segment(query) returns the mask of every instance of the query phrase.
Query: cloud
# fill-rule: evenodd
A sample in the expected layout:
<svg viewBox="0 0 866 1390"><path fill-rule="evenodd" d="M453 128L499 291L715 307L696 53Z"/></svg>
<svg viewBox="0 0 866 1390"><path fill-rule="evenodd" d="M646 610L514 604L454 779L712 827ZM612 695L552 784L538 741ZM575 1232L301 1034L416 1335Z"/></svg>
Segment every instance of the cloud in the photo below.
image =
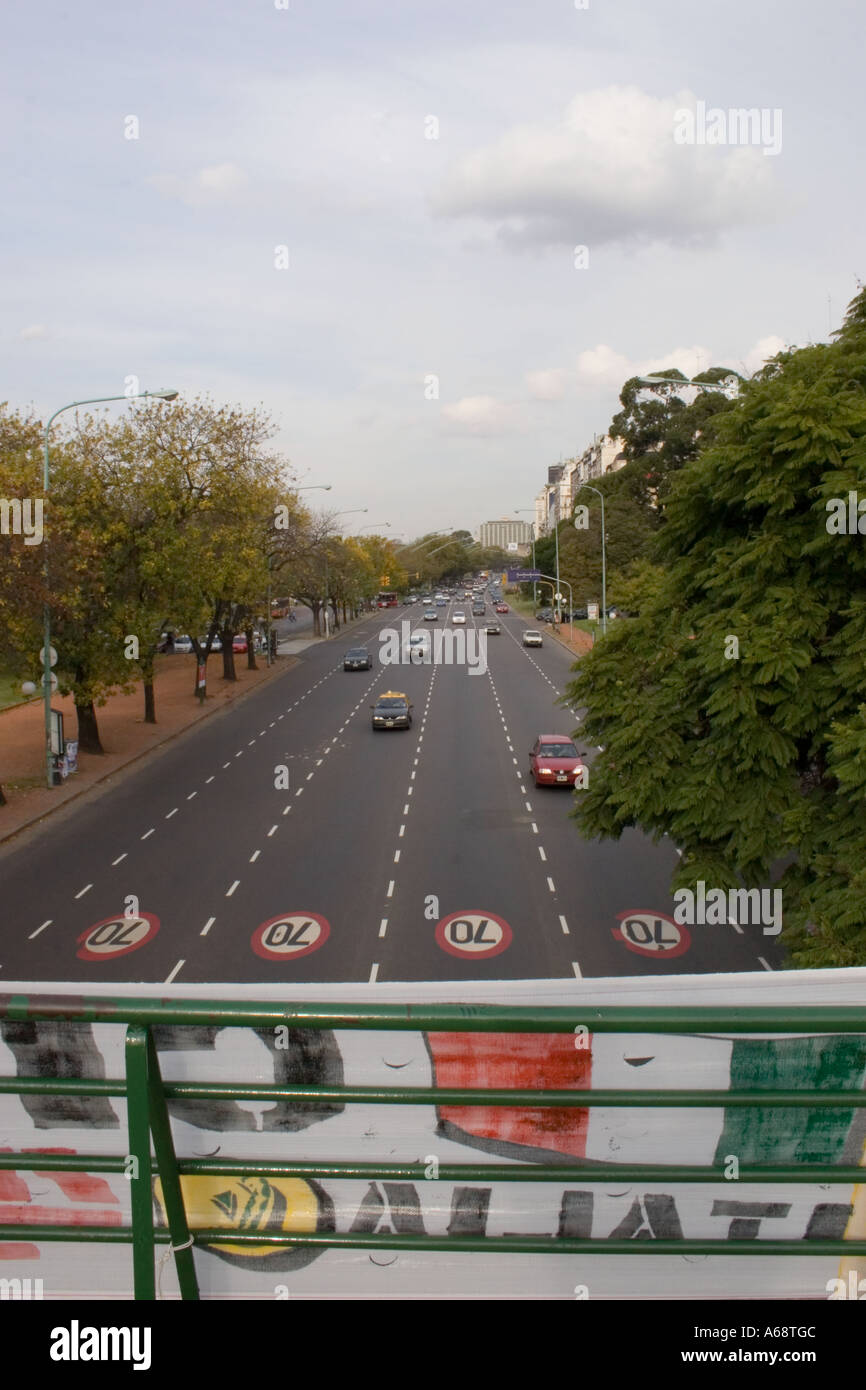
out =
<svg viewBox="0 0 866 1390"><path fill-rule="evenodd" d="M759 339L739 362L726 355L716 356L712 350L702 345L678 346L656 357L648 359L632 359L606 344L600 344L579 354L573 366L527 371L525 379L530 394L538 400L555 401L570 397L587 388L612 388L618 392L626 381L632 377L677 369L690 379L712 366L731 366L742 375L749 376L786 346L782 339L773 334Z"/></svg>
<svg viewBox="0 0 866 1390"><path fill-rule="evenodd" d="M742 362L750 376L762 368L765 362L786 349L787 345L784 340L775 335L769 335L758 340L745 356Z"/></svg>
<svg viewBox="0 0 866 1390"><path fill-rule="evenodd" d="M712 244L724 228L765 220L778 214L779 192L771 165L758 148L675 144L673 136L676 111L695 104L690 92L666 100L651 96L634 86L612 86L575 95L557 123L514 126L499 141L463 157L445 178L433 200L434 212L447 217L475 217L495 225L501 241L513 247L585 244L590 247L625 241L664 242L674 245Z"/></svg>
<svg viewBox="0 0 866 1390"><path fill-rule="evenodd" d="M50 337L49 331L45 325L41 324L32 324L21 329L19 333L19 337L26 340L43 340Z"/></svg>
<svg viewBox="0 0 866 1390"><path fill-rule="evenodd" d="M580 353L577 362L577 380L585 384L612 385L621 385L628 373L628 358L604 344L601 344L594 348Z"/></svg>
<svg viewBox="0 0 866 1390"><path fill-rule="evenodd" d="M565 396L570 374L567 370L560 368L529 371L525 376L527 387L531 396L538 400L547 401L553 401L560 400Z"/></svg>
<svg viewBox="0 0 866 1390"><path fill-rule="evenodd" d="M491 396L482 395L463 398L456 402L442 406L441 415L449 427L451 433L479 436L493 436L509 434L521 428L521 422L514 407Z"/></svg>
<svg viewBox="0 0 866 1390"><path fill-rule="evenodd" d="M179 200L189 206L203 206L232 200L247 183L246 174L233 162L217 165L204 167L196 173L185 178L170 174L153 176L150 180L151 184L167 198Z"/></svg>

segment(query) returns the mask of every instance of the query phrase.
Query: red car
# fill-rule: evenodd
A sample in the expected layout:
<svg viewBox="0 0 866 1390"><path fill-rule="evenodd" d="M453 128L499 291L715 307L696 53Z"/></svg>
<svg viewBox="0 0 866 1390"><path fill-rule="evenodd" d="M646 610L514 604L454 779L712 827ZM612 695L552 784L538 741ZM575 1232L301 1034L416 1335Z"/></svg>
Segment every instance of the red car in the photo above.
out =
<svg viewBox="0 0 866 1390"><path fill-rule="evenodd" d="M495 606L495 611L498 613L507 613L509 610L508 605L504 603L497 603Z"/></svg>
<svg viewBox="0 0 866 1390"><path fill-rule="evenodd" d="M533 777L536 786L547 785L565 785L573 787L578 773L583 767L580 754L572 740L565 735L539 735L530 751L530 773Z"/></svg>
<svg viewBox="0 0 866 1390"><path fill-rule="evenodd" d="M232 647L233 653L246 653L248 649L247 639L244 634L240 634L233 638Z"/></svg>

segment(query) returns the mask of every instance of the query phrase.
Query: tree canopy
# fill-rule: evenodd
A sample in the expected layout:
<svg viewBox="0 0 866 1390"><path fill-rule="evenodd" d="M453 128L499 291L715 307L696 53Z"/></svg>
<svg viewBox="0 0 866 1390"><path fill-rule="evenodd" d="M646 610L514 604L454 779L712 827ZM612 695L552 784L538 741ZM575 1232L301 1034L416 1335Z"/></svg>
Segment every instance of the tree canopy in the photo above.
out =
<svg viewBox="0 0 866 1390"><path fill-rule="evenodd" d="M585 659L565 698L587 709L582 735L603 746L575 813L583 834L619 837L629 825L670 837L683 853L673 886L754 887L779 873L787 945L796 966L866 964L866 540L861 532L833 534L830 518L852 492L866 510L866 290L852 304L834 343L781 353L743 387L737 400L716 414L710 439L672 475L654 555L664 568L644 585L640 618L615 626Z"/></svg>

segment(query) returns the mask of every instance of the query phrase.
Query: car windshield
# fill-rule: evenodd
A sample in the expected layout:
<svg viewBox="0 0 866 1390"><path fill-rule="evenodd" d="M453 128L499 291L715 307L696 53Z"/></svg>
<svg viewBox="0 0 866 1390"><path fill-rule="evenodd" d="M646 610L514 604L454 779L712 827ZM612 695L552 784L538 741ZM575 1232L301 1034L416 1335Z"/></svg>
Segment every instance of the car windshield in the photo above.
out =
<svg viewBox="0 0 866 1390"><path fill-rule="evenodd" d="M407 705L404 699L396 697L389 697L378 699L378 707L388 709L403 708Z"/></svg>
<svg viewBox="0 0 866 1390"><path fill-rule="evenodd" d="M350 649L347 654L347 658L360 659L367 659L368 654L366 649Z"/></svg>
<svg viewBox="0 0 866 1390"><path fill-rule="evenodd" d="M545 743L540 746L538 756L542 758L568 758L577 757L577 750L573 743L569 742L561 742L557 743Z"/></svg>

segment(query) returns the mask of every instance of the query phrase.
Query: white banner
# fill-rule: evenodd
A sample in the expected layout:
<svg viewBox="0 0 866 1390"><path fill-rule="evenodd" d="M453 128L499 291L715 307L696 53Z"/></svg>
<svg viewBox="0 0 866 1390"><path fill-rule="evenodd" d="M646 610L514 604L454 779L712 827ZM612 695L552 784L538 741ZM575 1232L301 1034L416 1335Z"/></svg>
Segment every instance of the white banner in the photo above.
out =
<svg viewBox="0 0 866 1390"><path fill-rule="evenodd" d="M832 1185L749 1186L735 1179L710 1185L618 1182L508 1183L513 1161L703 1164L860 1163L864 1155L864 1110L588 1107L571 1109L250 1102L171 1101L176 1152L183 1157L402 1162L418 1170L410 1182L198 1177L183 1179L192 1226L256 1229L367 1231L633 1239L645 1250L654 1239L741 1239L866 1238L862 1188ZM727 1088L824 1086L862 1090L866 1073L866 970L449 985L159 986L160 998L191 999L562 1005L862 1005L864 1034L778 1037L591 1033L531 1035L325 1030L160 1029L157 1041L164 1080L394 1086L538 1086L604 1089ZM195 1262L203 1298L756 1298L827 1297L841 1265L834 1257L521 1256L233 1246L229 1237L223 1247L196 1249ZM120 1175L0 1170L0 1223L22 1225L21 1240L0 1242L0 1298L29 1282L44 1298L133 1296L130 1247L29 1242L26 1223L126 1225L130 1222L129 1184ZM0 1149L126 1154L126 1103L119 1099L0 1095ZM0 1075L123 1077L123 1025L2 1022L0 1026ZM501 1163L502 1181L458 1184L437 1179L439 1165L475 1162ZM88 986L74 996L155 997L153 986ZM171 1261L161 1271L161 1296L179 1296ZM4 982L6 995L28 995L33 986ZM41 985L40 993L69 993L69 986ZM163 1211L157 1182L154 1210Z"/></svg>

